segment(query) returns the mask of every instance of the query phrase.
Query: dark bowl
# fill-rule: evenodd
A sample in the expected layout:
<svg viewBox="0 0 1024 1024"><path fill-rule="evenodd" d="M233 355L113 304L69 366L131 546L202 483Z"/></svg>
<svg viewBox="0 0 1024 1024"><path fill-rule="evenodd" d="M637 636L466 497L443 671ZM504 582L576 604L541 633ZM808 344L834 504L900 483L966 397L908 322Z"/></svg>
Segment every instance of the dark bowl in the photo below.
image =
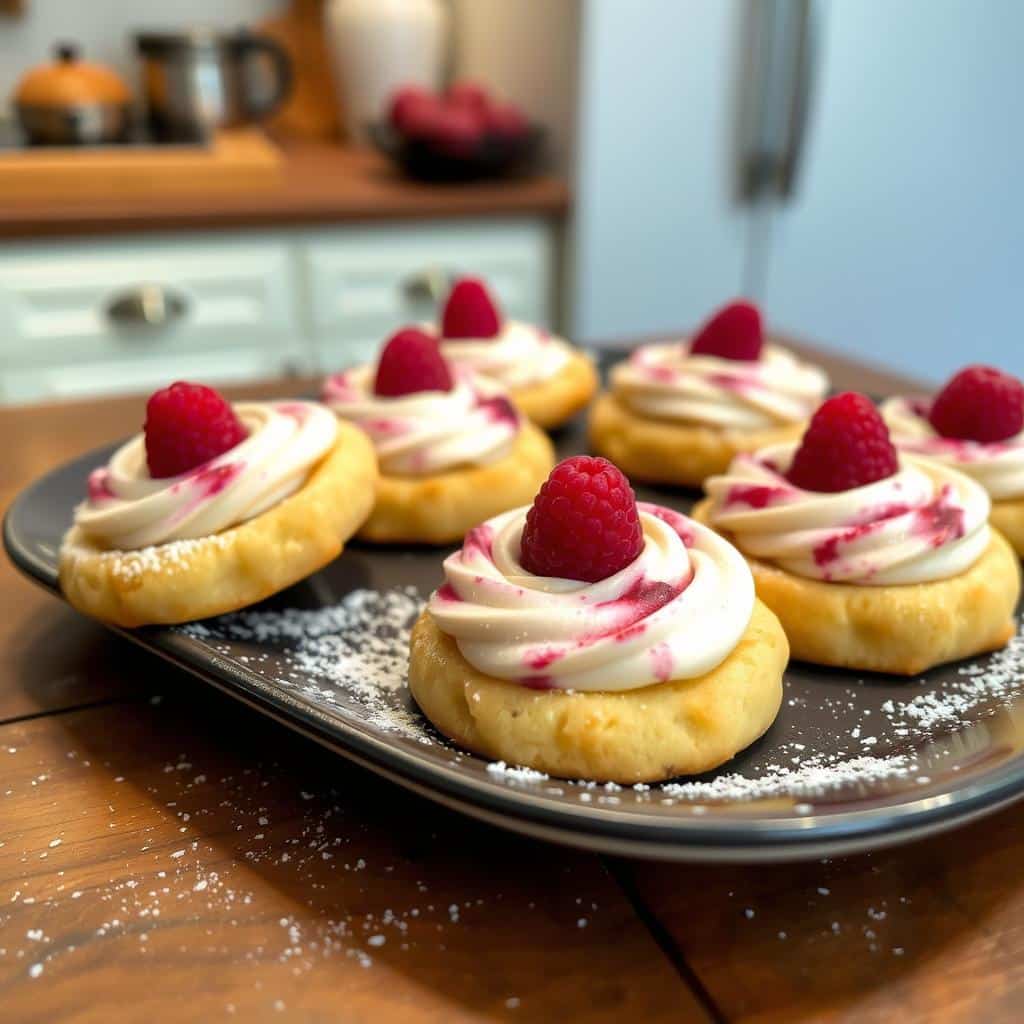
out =
<svg viewBox="0 0 1024 1024"><path fill-rule="evenodd" d="M445 141L408 137L397 131L387 122L374 122L367 126L369 135L376 148L396 162L406 174L419 180L438 182L457 182L500 177L525 171L541 151L546 130L541 125L533 124L520 136L510 137L491 133L485 134L476 145L465 147Z"/></svg>

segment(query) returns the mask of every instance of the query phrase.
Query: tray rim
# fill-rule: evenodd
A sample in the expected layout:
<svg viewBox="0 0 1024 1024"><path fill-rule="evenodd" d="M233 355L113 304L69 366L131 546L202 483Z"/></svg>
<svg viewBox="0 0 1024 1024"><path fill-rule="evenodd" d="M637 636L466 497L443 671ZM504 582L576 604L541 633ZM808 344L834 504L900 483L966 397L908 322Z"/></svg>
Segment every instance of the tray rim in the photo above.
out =
<svg viewBox="0 0 1024 1024"><path fill-rule="evenodd" d="M696 814L667 820L605 805L568 806L542 793L476 778L453 766L429 763L339 715L333 717L310 708L242 664L213 654L201 665L185 655L192 640L173 629L161 627L128 630L97 622L98 626L110 630L247 705L370 770L429 799L500 827L575 847L619 855L676 861L777 862L853 853L920 839L994 812L1024 796L1024 753L962 786L870 808L777 817L715 819ZM18 492L3 514L3 546L16 570L51 594L64 601L54 569L21 541L13 524L17 514L49 480L81 463L93 463L115 446L107 444L54 467Z"/></svg>

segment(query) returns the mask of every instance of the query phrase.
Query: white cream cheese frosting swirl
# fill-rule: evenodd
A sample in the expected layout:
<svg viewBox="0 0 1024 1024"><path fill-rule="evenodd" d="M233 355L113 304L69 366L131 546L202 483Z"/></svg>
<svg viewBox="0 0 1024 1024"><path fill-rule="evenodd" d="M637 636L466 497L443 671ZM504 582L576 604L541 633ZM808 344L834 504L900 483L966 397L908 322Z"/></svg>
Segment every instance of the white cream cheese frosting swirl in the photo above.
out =
<svg viewBox="0 0 1024 1024"><path fill-rule="evenodd" d="M732 360L710 355L691 355L686 341L644 345L636 349L628 360L611 369L610 385L615 396L637 414L648 417L722 429L757 430L804 421L815 411L828 389L828 378L822 370L799 360L785 348L765 344L757 361Z"/></svg>
<svg viewBox="0 0 1024 1024"><path fill-rule="evenodd" d="M331 411L316 403L295 401L276 403L239 403L233 407L249 434L243 441L219 456L180 476L152 479L147 468L144 436L140 433L116 451L106 466L94 470L89 479L89 497L75 509L74 523L91 541L107 549L132 550L173 541L211 536L254 517L296 492L305 482L311 470L334 445L339 427Z"/></svg>
<svg viewBox="0 0 1024 1024"><path fill-rule="evenodd" d="M747 628L753 610L754 592L750 571L739 552L712 531L669 509L639 504L644 541L641 553L631 564L609 578L595 583L536 576L523 569L518 559L528 507L516 509L495 518L469 532L462 548L444 561L445 584L431 597L428 608L439 628L455 639L462 654L477 671L534 688L585 691L624 691L674 679L695 678L713 669L732 652Z"/></svg>
<svg viewBox="0 0 1024 1024"><path fill-rule="evenodd" d="M369 435L375 447L381 471L387 475L412 476L426 475L465 466L481 465L496 461L509 452L520 429L521 419L498 384L457 369L451 391L425 391L394 397L375 395L373 389L375 371L372 366L362 366L333 375L325 382L324 401L339 416L356 424Z"/></svg>
<svg viewBox="0 0 1024 1024"><path fill-rule="evenodd" d="M711 499L711 524L729 534L743 553L774 564L791 573L812 579L868 585L912 584L944 579L963 573L981 556L989 542L989 497L972 479L940 463L906 454L900 456L898 472L888 478L842 492L812 492L795 487L784 476L798 445L785 443L750 455L737 455L725 475L711 477L704 486Z"/></svg>
<svg viewBox="0 0 1024 1024"><path fill-rule="evenodd" d="M542 329L517 321L505 321L499 334L491 338L441 339L441 351L447 361L498 382L508 389L516 389L546 380L563 368L570 359L571 349L566 342Z"/></svg>
<svg viewBox="0 0 1024 1024"><path fill-rule="evenodd" d="M1003 441L989 443L946 438L936 433L928 419L929 399L915 396L894 396L882 404L881 412L889 428L893 442L902 451L926 456L959 470L978 482L995 501L1024 497L1024 431Z"/></svg>

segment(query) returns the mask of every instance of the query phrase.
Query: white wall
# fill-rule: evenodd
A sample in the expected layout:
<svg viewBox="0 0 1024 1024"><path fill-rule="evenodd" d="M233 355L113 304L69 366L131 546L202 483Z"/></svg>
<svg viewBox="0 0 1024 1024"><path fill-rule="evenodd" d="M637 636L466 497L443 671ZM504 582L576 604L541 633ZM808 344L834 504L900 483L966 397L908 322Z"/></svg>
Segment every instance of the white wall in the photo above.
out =
<svg viewBox="0 0 1024 1024"><path fill-rule="evenodd" d="M282 8L286 0L28 0L25 14L20 17L0 17L0 112L9 110L9 98L21 75L31 66L50 58L55 42L67 41L80 44L85 58L115 65L134 85L135 73L130 34L139 29L174 30L199 24L222 28L234 28L262 18Z"/></svg>
<svg viewBox="0 0 1024 1024"><path fill-rule="evenodd" d="M585 0L581 46L580 107L576 185L576 217L572 233L575 257L571 273L571 333L580 340L601 341L676 330L704 316L708 310L740 289L749 218L732 200L735 171L734 133L741 5L737 0Z"/></svg>

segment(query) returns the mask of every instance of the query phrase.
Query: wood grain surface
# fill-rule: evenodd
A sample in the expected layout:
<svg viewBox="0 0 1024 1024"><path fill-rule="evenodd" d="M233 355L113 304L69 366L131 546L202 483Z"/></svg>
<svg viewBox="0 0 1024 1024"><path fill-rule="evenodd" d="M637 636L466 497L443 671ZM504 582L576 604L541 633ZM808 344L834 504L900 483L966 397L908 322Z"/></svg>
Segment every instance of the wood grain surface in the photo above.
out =
<svg viewBox="0 0 1024 1024"><path fill-rule="evenodd" d="M5 1022L354 1021L1017 1021L1024 989L1024 885L1018 865L1024 850L1024 811L1014 807L943 837L871 855L785 866L680 866L598 858L512 836L439 809L314 746L87 622L20 578L5 561L0 566L0 1016ZM0 411L0 434L9 440L0 468L0 505L47 467L138 428L141 401L128 398ZM886 390L905 381L860 375L856 365L826 359L838 386ZM233 396L290 394L310 382L232 388Z"/></svg>
<svg viewBox="0 0 1024 1024"><path fill-rule="evenodd" d="M280 1020L406 1021L553 1020L704 1020L703 1012L598 859L508 836L439 809L327 753L174 671L149 666L132 701L33 719L0 728L0 813L5 824L0 857L0 991L4 1020L14 1022ZM116 652L104 670L117 670Z"/></svg>
<svg viewBox="0 0 1024 1024"><path fill-rule="evenodd" d="M569 191L565 181L548 175L450 186L419 183L404 178L387 158L372 151L323 143L279 140L284 153L281 183L255 191L224 192L195 190L183 195L161 195L158 200L140 193L125 195L113 187L78 197L60 191L37 199L0 195L0 238L68 237L73 235L335 223L443 218L536 215L561 217L569 207Z"/></svg>
<svg viewBox="0 0 1024 1024"><path fill-rule="evenodd" d="M1024 807L1018 805L949 834L872 854L800 864L723 867L620 864L617 871L665 930L723 1020L765 1024L807 1020L837 1022L1006 1022L1022 1020L1024 1001L1024 879L1019 866L1024 846Z"/></svg>

